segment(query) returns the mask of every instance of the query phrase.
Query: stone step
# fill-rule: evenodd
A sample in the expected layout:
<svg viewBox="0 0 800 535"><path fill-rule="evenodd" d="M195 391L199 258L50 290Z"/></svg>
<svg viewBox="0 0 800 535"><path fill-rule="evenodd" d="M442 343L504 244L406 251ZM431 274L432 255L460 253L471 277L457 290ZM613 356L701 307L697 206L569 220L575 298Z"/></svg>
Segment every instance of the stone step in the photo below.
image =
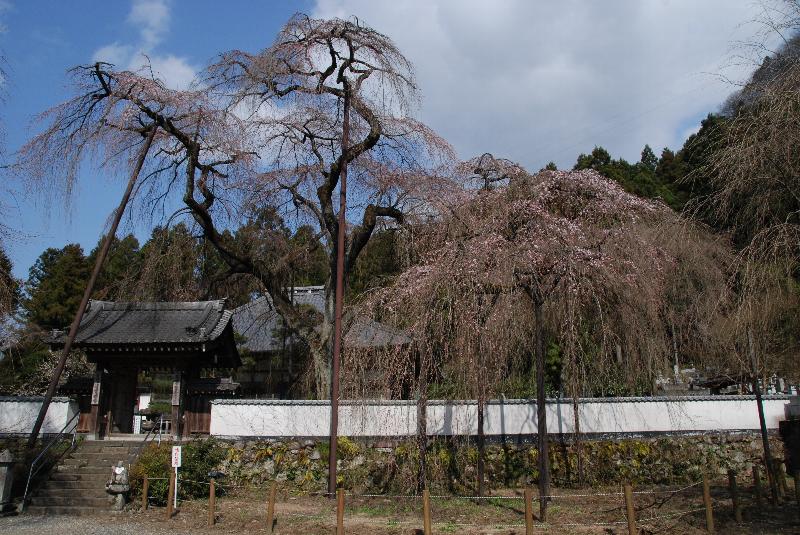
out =
<svg viewBox="0 0 800 535"><path fill-rule="evenodd" d="M58 473L58 472L51 474L50 481L68 481L95 482L104 483L110 479L110 470L108 474L87 474L78 472L74 473Z"/></svg>
<svg viewBox="0 0 800 535"><path fill-rule="evenodd" d="M66 475L74 474L75 475L108 475L110 478L112 464L107 465L93 466L86 465L82 466L71 466L61 465L57 468L55 473L58 473Z"/></svg>
<svg viewBox="0 0 800 535"><path fill-rule="evenodd" d="M68 466L72 467L73 466L84 466L88 464L88 461L85 459L79 459L68 457L69 458L62 459L59 465L63 467Z"/></svg>
<svg viewBox="0 0 800 535"><path fill-rule="evenodd" d="M88 442L84 441L78 448L77 450L91 453L108 452L112 452L123 449L132 449L139 446L139 442L133 442L129 441L121 442L95 441Z"/></svg>
<svg viewBox="0 0 800 535"><path fill-rule="evenodd" d="M128 441L83 441L80 446L81 450L94 451L100 451L112 448L127 448L136 443Z"/></svg>
<svg viewBox="0 0 800 535"><path fill-rule="evenodd" d="M60 496L52 497L53 496L42 497L36 496L31 499L31 505L53 507L91 507L101 509L108 509L110 505L109 501L107 497Z"/></svg>
<svg viewBox="0 0 800 535"><path fill-rule="evenodd" d="M103 462L113 462L121 460L125 461L134 453L126 450L115 453L100 452L96 453L90 452L83 452L79 450L69 455L69 459L84 460L92 463Z"/></svg>
<svg viewBox="0 0 800 535"><path fill-rule="evenodd" d="M44 483L41 488L56 491L80 492L86 490L104 489L105 482L99 483L95 481L80 479L73 481L54 480L50 479Z"/></svg>
<svg viewBox="0 0 800 535"><path fill-rule="evenodd" d="M60 515L87 516L96 515L106 510L93 507L48 506L30 505L25 508L25 513L33 515Z"/></svg>
<svg viewBox="0 0 800 535"><path fill-rule="evenodd" d="M103 498L108 496L108 494L105 490L104 486L87 486L80 488L64 488L52 487L46 485L40 489L33 495L41 498L52 497L68 497L91 498Z"/></svg>

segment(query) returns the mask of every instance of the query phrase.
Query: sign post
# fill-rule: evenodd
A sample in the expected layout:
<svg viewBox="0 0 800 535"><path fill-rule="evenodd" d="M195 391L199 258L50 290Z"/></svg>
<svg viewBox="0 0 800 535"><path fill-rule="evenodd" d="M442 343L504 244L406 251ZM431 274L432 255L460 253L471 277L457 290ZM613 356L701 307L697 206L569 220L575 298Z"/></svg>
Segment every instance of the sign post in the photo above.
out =
<svg viewBox="0 0 800 535"><path fill-rule="evenodd" d="M172 446L172 466L175 470L175 480L174 499L174 503L173 505L174 509L177 509L178 494L178 469L181 465L182 461L182 446Z"/></svg>

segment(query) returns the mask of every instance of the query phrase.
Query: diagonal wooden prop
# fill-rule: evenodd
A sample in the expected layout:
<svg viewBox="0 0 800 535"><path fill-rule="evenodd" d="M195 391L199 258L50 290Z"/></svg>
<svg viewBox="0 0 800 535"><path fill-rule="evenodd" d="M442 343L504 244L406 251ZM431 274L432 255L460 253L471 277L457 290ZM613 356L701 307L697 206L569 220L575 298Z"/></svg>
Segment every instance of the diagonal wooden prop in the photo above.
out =
<svg viewBox="0 0 800 535"><path fill-rule="evenodd" d="M143 166L147 154L151 146L158 127L154 125L139 155L134 169L131 175L121 201L114 214L114 218L110 229L104 240L77 311L72 323L61 355L55 371L50 383L35 423L27 442L28 447L33 447L41 429L44 419L57 387L65 366L67 358L72 347L80 323L95 285L98 275L112 243L125 208L128 203L135 183Z"/></svg>

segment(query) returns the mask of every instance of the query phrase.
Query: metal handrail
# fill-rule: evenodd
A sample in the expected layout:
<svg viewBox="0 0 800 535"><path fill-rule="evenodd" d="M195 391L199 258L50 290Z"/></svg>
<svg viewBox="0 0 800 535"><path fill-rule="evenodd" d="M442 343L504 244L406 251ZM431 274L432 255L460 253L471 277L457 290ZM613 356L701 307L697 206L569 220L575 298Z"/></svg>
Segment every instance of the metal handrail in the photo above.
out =
<svg viewBox="0 0 800 535"><path fill-rule="evenodd" d="M155 425L153 428L149 429L145 436L138 446L135 451L135 456L137 459L146 443L151 439L151 434L155 439ZM161 424L163 419L163 415L159 417L158 431L157 432L159 445L161 438Z"/></svg>
<svg viewBox="0 0 800 535"><path fill-rule="evenodd" d="M22 501L22 507L24 507L28 497L31 482L34 476L42 469L42 465L36 467L44 455L54 445L61 440L64 435L71 433L72 435L70 447L61 454L62 457L68 451L72 450L75 446L77 434L78 420L80 413L76 412L59 432L32 461ZM67 429L74 423L72 430L68 432Z"/></svg>

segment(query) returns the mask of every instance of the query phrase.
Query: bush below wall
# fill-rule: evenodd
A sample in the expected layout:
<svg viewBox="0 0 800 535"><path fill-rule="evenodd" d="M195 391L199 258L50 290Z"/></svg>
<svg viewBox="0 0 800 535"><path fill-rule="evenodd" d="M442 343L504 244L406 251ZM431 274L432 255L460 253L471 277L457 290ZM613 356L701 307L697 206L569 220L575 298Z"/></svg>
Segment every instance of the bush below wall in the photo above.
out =
<svg viewBox="0 0 800 535"><path fill-rule="evenodd" d="M722 476L729 468L748 476L754 463L761 463L761 443L759 435L747 433L663 437L648 439L596 440L583 442L584 484L594 486L613 485L628 481L638 485L657 484L685 484L699 480L704 470ZM326 486L328 442L304 441L254 440L227 442L224 460L218 466L231 483L259 485L274 480L294 483L299 492L323 490ZM373 493L408 493L415 485L419 454L414 440L403 441L391 447L371 447L364 443L341 437L339 444L339 480L349 491ZM433 492L473 493L476 486L477 447L460 439L436 439L430 442L427 457L429 486ZM486 447L486 480L488 488L517 487L534 484L538 477L536 444L493 444ZM550 456L553 484L557 487L576 486L578 482L576 445L553 441ZM779 439L774 436L771 440L773 456L783 458L783 448Z"/></svg>

